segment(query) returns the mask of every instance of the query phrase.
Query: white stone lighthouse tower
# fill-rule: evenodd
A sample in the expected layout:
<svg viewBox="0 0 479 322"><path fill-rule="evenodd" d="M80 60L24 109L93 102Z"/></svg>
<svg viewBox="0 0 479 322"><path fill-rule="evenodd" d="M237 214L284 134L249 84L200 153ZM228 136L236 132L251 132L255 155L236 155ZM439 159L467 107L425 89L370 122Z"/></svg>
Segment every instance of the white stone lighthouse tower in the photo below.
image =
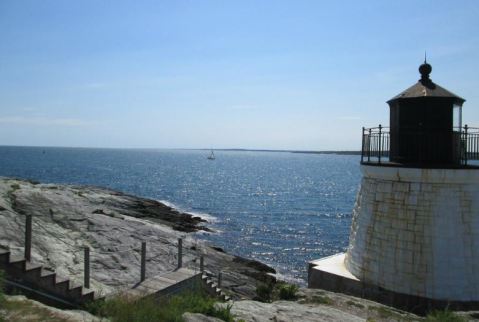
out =
<svg viewBox="0 0 479 322"><path fill-rule="evenodd" d="M349 292L401 306L427 305L445 303L471 304L479 301L479 167L472 165L479 156L479 134L477 130L462 125L462 105L465 100L432 82L429 76L433 68L425 62L419 68L421 79L414 85L388 101L390 109L390 127L363 129L361 168L363 177L354 208L349 247L346 253L311 262L309 268L309 286Z"/></svg>

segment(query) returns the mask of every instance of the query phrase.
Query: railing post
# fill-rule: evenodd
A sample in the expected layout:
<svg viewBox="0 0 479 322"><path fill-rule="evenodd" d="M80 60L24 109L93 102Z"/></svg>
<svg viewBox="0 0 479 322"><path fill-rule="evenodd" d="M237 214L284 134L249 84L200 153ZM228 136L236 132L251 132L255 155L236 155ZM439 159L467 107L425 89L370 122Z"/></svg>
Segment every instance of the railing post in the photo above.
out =
<svg viewBox="0 0 479 322"><path fill-rule="evenodd" d="M361 157L361 163L363 163L364 155L364 143L365 145L364 134L365 129L366 128L362 127L362 142Z"/></svg>
<svg viewBox="0 0 479 322"><path fill-rule="evenodd" d="M25 230L25 239L24 256L27 261L31 261L31 253L32 233L32 215L26 215Z"/></svg>
<svg viewBox="0 0 479 322"><path fill-rule="evenodd" d="M182 267L182 238L178 238L178 269Z"/></svg>
<svg viewBox="0 0 479 322"><path fill-rule="evenodd" d="M87 246L85 246L84 249L84 287L86 288L90 288L90 248Z"/></svg>
<svg viewBox="0 0 479 322"><path fill-rule="evenodd" d="M379 125L379 136L378 141L379 139L378 146L379 144L378 158L378 162L380 165L381 161L382 145L382 141L381 137L382 131L382 127L380 123Z"/></svg>
<svg viewBox="0 0 479 322"><path fill-rule="evenodd" d="M468 161L468 126L467 123L464 127L464 132L465 136L464 143L464 165L467 165Z"/></svg>
<svg viewBox="0 0 479 322"><path fill-rule="evenodd" d="M141 246L141 273L140 282L142 282L145 280L146 276L146 242L144 241L142 241Z"/></svg>
<svg viewBox="0 0 479 322"><path fill-rule="evenodd" d="M218 273L218 288L221 288L222 280L222 273L221 269Z"/></svg>
<svg viewBox="0 0 479 322"><path fill-rule="evenodd" d="M203 273L204 271L204 256L200 256L200 272Z"/></svg>
<svg viewBox="0 0 479 322"><path fill-rule="evenodd" d="M367 154L368 158L368 162L370 162L370 158L371 142L371 128L369 128L368 135L368 156Z"/></svg>

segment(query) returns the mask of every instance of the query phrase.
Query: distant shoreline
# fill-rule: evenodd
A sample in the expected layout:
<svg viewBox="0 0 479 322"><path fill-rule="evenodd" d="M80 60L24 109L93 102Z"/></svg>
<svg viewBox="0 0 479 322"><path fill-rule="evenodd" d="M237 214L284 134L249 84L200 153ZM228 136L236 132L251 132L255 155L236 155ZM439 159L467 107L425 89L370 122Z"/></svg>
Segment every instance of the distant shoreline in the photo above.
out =
<svg viewBox="0 0 479 322"><path fill-rule="evenodd" d="M244 152L263 152L290 153L313 154L325 154L348 155L360 155L362 151L340 150L313 151L309 150L292 150L270 149L257 149L235 148L167 148L144 148L140 147L136 148L127 147L123 148L115 147L79 147L57 146L35 146L7 145L1 145L0 143L0 148L20 148L53 149L57 148L62 149L96 149L119 150L179 150L202 151L211 151Z"/></svg>
<svg viewBox="0 0 479 322"><path fill-rule="evenodd" d="M312 154L326 154L349 155L361 155L361 151L334 150L330 151L319 151L297 150L279 150L257 149L233 149L224 148L220 149L180 149L183 150L195 150L208 151L212 150L217 151L240 152L276 152L289 153Z"/></svg>

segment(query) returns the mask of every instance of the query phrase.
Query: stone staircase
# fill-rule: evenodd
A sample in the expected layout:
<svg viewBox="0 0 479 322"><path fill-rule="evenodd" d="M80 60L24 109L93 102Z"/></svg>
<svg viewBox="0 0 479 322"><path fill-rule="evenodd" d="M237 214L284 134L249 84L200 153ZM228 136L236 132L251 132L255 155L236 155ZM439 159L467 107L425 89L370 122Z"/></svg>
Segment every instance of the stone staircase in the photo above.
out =
<svg viewBox="0 0 479 322"><path fill-rule="evenodd" d="M186 290L194 289L199 286L210 295L223 301L229 301L230 297L225 294L207 274L186 268L181 268L174 271L163 273L159 275L148 278L134 286L132 289L128 290L128 294L135 297L141 297L154 296L158 298L172 296Z"/></svg>
<svg viewBox="0 0 479 322"><path fill-rule="evenodd" d="M207 274L203 273L201 277L206 290L207 290L209 294L223 301L229 301L232 299L222 291L218 286Z"/></svg>
<svg viewBox="0 0 479 322"><path fill-rule="evenodd" d="M0 250L0 269L5 272L5 283L7 287L19 288L23 291L32 295L41 301L52 302L65 307L78 307L88 302L99 299L92 290L86 289L80 285L75 285L68 279L63 278L59 276L54 272L46 269L40 265L32 263L21 257L12 257L10 251Z"/></svg>
<svg viewBox="0 0 479 322"><path fill-rule="evenodd" d="M0 270L5 271L5 283L7 287L19 288L25 293L40 301L60 307L71 308L79 307L89 302L100 299L92 290L86 289L80 285L75 285L68 279L58 276L55 272L44 268L43 266L32 263L21 257L12 257L10 251L0 250ZM145 281L144 290L141 286L129 291L135 291L140 294L153 293L161 293L163 289L169 293L174 293L182 288L187 287L194 281L195 275L200 279L205 290L212 296L224 301L230 301L230 297L223 292L208 274L204 273L196 273L187 269L181 269L161 277L156 277Z"/></svg>

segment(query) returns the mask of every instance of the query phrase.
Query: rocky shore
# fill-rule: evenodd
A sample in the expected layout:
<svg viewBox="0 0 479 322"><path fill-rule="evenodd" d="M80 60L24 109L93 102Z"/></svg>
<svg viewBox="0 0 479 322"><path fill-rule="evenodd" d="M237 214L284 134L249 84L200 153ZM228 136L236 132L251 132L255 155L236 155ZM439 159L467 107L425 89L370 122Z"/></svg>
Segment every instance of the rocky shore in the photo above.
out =
<svg viewBox="0 0 479 322"><path fill-rule="evenodd" d="M68 277L81 284L83 276L83 246L91 247L91 285L97 291L106 294L130 287L140 280L140 247L142 240L147 242L147 276L152 276L175 269L177 264L177 238L183 238L183 258L184 266L195 269L199 268L198 256L203 255L205 259L205 269L213 274L223 271L223 288L236 299L254 299L257 282L273 279L274 269L256 261L230 255L198 238L197 231L209 231L205 220L188 214L179 212L157 201L138 197L100 187L47 184L18 179L0 178L0 247L9 247L12 252L23 255L23 247L25 214L33 215L33 228L32 261L50 267L63 276Z"/></svg>
<svg viewBox="0 0 479 322"><path fill-rule="evenodd" d="M129 288L140 281L140 246L142 241L147 241L147 276L153 276L174 270L177 264L177 238L183 238L184 266L199 270L198 256L204 255L206 271L216 275L220 270L224 273L222 287L235 301L218 305L231 305L231 311L237 319L259 322L276 321L423 321L423 318L373 302L346 295L319 290L301 289L294 301L277 301L270 303L252 301L256 296L257 283L275 281L274 269L256 261L228 254L202 240L196 232L209 231L206 220L180 212L159 202L99 187L50 184L44 184L20 179L0 178L0 247L8 248L19 256L23 256L25 214L33 215L32 261L51 268L61 275L82 284L83 276L83 246L89 246L91 250L91 285L94 290L105 295L116 293ZM7 297L7 301L18 309L0 310L0 317L21 321L31 321L42 320L42 316L47 316L53 321L98 321L99 319L84 312L61 311L21 297ZM183 320L191 322L220 320L198 314L185 313ZM462 312L464 320L473 320L478 316L477 312ZM23 319L26 315L33 319Z"/></svg>

